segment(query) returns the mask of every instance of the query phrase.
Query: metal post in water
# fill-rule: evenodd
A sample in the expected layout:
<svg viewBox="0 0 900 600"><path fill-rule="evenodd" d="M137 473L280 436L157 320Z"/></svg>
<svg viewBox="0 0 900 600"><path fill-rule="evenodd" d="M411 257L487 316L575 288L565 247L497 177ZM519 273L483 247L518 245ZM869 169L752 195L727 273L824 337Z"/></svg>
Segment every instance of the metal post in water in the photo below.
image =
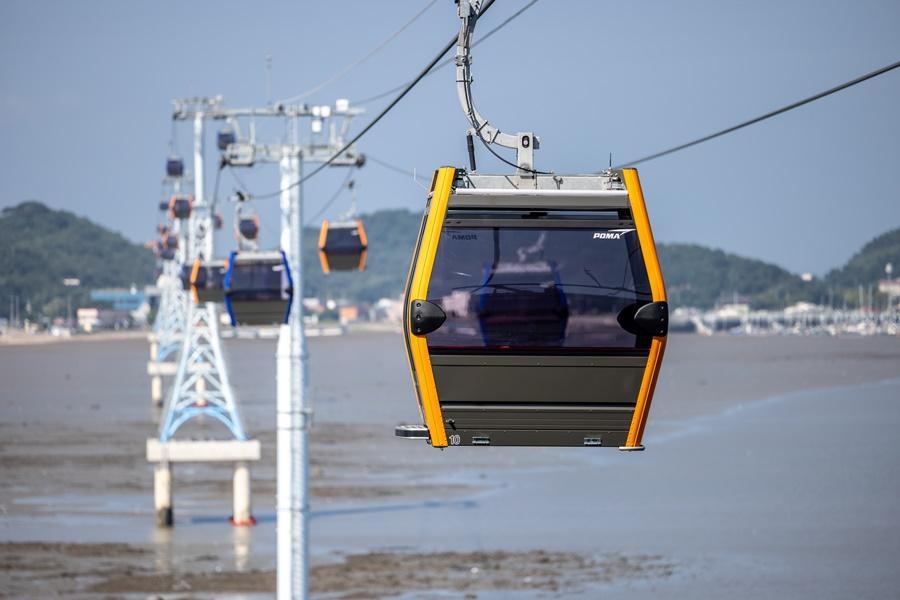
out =
<svg viewBox="0 0 900 600"><path fill-rule="evenodd" d="M155 466L154 473L154 505L156 517L156 522L159 527L171 527L174 521L173 516L172 487L172 471L171 464L167 461L161 461Z"/></svg>
<svg viewBox="0 0 900 600"><path fill-rule="evenodd" d="M233 525L240 526L245 526L252 525L256 522L252 515L251 506L251 488L249 467L247 461L240 461L235 463L233 479L233 511L231 521Z"/></svg>

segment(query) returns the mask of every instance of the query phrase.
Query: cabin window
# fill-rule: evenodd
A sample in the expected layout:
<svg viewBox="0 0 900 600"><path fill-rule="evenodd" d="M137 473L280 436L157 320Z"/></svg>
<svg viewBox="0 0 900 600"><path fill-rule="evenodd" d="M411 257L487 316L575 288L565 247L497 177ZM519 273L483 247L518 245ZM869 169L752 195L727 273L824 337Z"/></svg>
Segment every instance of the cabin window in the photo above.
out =
<svg viewBox="0 0 900 600"><path fill-rule="evenodd" d="M331 225L328 229L325 244L326 251L337 253L346 252L351 253L360 251L363 247L359 231L358 226L354 225L351 227Z"/></svg>
<svg viewBox="0 0 900 600"><path fill-rule="evenodd" d="M651 302L651 292L636 232L633 228L574 226L497 226L495 221L489 226L445 226L442 232L429 285L428 300L442 307L448 317L444 325L426 337L431 352L510 352L546 354L560 353L645 352L650 340L627 332L618 322L619 314L633 304Z"/></svg>
<svg viewBox="0 0 900 600"><path fill-rule="evenodd" d="M265 301L286 299L291 292L284 269L283 265L258 264L242 265L238 264L234 266L228 293L233 297L242 300Z"/></svg>

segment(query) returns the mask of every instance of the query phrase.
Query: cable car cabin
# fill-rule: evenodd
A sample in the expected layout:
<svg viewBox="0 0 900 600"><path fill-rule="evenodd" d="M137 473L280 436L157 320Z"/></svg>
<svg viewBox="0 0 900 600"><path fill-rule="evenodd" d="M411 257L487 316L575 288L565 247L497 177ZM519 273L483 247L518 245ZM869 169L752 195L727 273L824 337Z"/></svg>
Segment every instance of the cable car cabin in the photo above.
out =
<svg viewBox="0 0 900 600"><path fill-rule="evenodd" d="M217 133L217 148L221 151L227 150L228 146L236 142L236 136L235 131L231 128L224 128Z"/></svg>
<svg viewBox="0 0 900 600"><path fill-rule="evenodd" d="M185 196L173 195L170 200L169 205L169 212L172 219L186 220L191 217L193 198L190 196Z"/></svg>
<svg viewBox="0 0 900 600"><path fill-rule="evenodd" d="M175 178L182 177L184 173L184 164L182 158L175 156L167 158L166 165L166 173L168 177Z"/></svg>
<svg viewBox="0 0 900 600"><path fill-rule="evenodd" d="M358 220L336 223L330 223L326 219L322 225L319 238L319 257L323 272L327 274L333 271L364 271L367 257L367 238L362 221Z"/></svg>
<svg viewBox="0 0 900 600"><path fill-rule="evenodd" d="M293 294L293 282L287 259L284 252L232 252L224 279L225 303L233 325L275 325L287 323L290 312Z"/></svg>
<svg viewBox="0 0 900 600"><path fill-rule="evenodd" d="M216 303L223 302L225 297L224 286L224 281L228 266L226 261L201 261L197 259L192 267L190 281L191 290L196 303Z"/></svg>
<svg viewBox="0 0 900 600"><path fill-rule="evenodd" d="M427 438L435 448L452 445L597 446L639 450L665 346L668 322L666 293L636 169L627 169L604 175L513 177L469 174L447 167L436 172L407 282L404 310L404 333L424 426L399 426L397 436Z"/></svg>
<svg viewBox="0 0 900 600"><path fill-rule="evenodd" d="M241 217L238 223L238 232L240 236L247 240L253 241L257 240L260 229L260 224L258 215L251 215L253 216Z"/></svg>
<svg viewBox="0 0 900 600"><path fill-rule="evenodd" d="M181 266L179 274L179 279L182 285L182 290L189 291L191 288L191 280L192 276L193 266L189 264L185 264Z"/></svg>
<svg viewBox="0 0 900 600"><path fill-rule="evenodd" d="M174 260L176 253L175 249L166 247L161 241L157 243L156 253L161 260Z"/></svg>

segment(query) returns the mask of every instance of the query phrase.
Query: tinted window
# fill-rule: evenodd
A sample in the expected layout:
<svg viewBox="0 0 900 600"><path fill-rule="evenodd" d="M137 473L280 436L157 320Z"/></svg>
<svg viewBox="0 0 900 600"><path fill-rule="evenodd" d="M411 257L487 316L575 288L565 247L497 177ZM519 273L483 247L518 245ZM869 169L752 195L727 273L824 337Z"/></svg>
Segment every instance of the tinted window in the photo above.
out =
<svg viewBox="0 0 900 600"><path fill-rule="evenodd" d="M201 265L192 284L199 289L218 290L222 290L225 272L223 267L215 266L207 266Z"/></svg>
<svg viewBox="0 0 900 600"><path fill-rule="evenodd" d="M286 299L292 292L288 284L287 275L284 270L283 264L238 264L234 265L229 289L227 291L232 298L239 299L260 301Z"/></svg>
<svg viewBox="0 0 900 600"><path fill-rule="evenodd" d="M330 226L327 232L325 246L325 250L330 253L359 253L363 248L362 242L359 233L358 226L354 224L351 226Z"/></svg>
<svg viewBox="0 0 900 600"><path fill-rule="evenodd" d="M176 200L173 206L173 211L174 215L178 218L186 218L190 216L191 210L191 205L188 199L177 199Z"/></svg>
<svg viewBox="0 0 900 600"><path fill-rule="evenodd" d="M458 350L535 352L625 350L647 347L648 340L638 338L621 327L618 321L619 314L633 304L651 301L650 289L636 233L633 229L585 228L567 227L446 227L442 232L429 287L428 300L441 306L448 315L445 324L427 337L429 347L436 352Z"/></svg>

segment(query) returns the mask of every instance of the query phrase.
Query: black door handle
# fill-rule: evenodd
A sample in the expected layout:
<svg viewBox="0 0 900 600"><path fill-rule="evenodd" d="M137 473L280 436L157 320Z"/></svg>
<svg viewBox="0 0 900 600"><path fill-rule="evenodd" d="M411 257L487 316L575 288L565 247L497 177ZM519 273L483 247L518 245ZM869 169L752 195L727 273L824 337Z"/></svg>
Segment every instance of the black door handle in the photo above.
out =
<svg viewBox="0 0 900 600"><path fill-rule="evenodd" d="M426 335L438 329L446 321L446 313L437 305L425 300L412 300L410 306L410 326L413 334L418 335Z"/></svg>
<svg viewBox="0 0 900 600"><path fill-rule="evenodd" d="M649 303L635 303L625 307L617 316L617 320L622 328L635 335L644 335L654 337L663 337L667 335L668 330L669 314L667 302L653 302Z"/></svg>

